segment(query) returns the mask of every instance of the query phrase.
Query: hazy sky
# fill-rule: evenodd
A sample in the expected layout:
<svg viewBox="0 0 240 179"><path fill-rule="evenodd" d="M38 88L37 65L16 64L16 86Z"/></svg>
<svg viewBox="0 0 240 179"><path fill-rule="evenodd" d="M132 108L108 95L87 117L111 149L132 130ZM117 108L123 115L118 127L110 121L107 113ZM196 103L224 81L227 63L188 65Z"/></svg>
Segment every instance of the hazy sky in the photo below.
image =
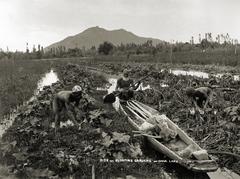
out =
<svg viewBox="0 0 240 179"><path fill-rule="evenodd" d="M174 39L180 41L189 41L191 36L197 37L199 33L212 32L214 36L218 33L229 33L231 37L240 39L240 0L0 0L0 48L6 50L7 46L12 50L25 50L26 42L28 42L31 48L33 44L39 44L46 46L57 41L61 40L70 35L74 35L81 32L86 29L93 26L99 26L109 30L123 28L140 36L151 37L169 41Z"/></svg>

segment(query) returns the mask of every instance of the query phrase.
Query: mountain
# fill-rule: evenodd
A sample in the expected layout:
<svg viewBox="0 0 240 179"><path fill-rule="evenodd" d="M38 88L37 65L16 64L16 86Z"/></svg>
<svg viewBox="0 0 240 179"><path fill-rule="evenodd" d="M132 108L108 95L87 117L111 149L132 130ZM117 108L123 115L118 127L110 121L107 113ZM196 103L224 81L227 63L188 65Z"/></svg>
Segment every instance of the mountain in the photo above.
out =
<svg viewBox="0 0 240 179"><path fill-rule="evenodd" d="M113 30L107 30L103 28L101 28L97 26L98 27L93 27L89 28L82 32L76 35L72 36L70 36L61 41L55 43L45 48L47 49L47 50L53 47L65 46L67 48L65 49L72 48L76 48L76 47L80 48L84 47L87 49L92 48L90 47L95 46L97 49L99 45L105 41L111 42L112 44L117 45L130 43L141 44L145 43L148 40L152 40L152 44L155 45L162 42L161 40L152 38L141 37L136 35L131 32L127 31L123 29Z"/></svg>

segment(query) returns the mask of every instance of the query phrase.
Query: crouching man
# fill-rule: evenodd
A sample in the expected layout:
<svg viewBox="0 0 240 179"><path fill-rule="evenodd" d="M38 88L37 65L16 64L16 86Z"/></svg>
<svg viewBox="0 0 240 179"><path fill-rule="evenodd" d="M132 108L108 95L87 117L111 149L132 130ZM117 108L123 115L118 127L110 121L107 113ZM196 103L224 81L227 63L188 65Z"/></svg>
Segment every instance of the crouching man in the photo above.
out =
<svg viewBox="0 0 240 179"><path fill-rule="evenodd" d="M120 93L119 97L121 101L122 100L126 100L126 101L132 98L133 98L134 94L134 92L139 86L141 82L139 81L135 86L134 84L134 80L130 78L129 77L129 71L126 69L124 69L123 72L122 77L117 80L117 84L115 90L115 91L119 91Z"/></svg>
<svg viewBox="0 0 240 179"><path fill-rule="evenodd" d="M75 103L76 108L79 104L79 102L82 97L82 88L79 86L77 85L73 87L72 91L61 91L56 94L53 101L53 111L55 122L55 134L56 134L58 129L60 126L60 113L64 110L66 111L69 117L75 125L76 125L80 128L81 127L76 120L74 115L71 113L70 108L71 103Z"/></svg>
<svg viewBox="0 0 240 179"><path fill-rule="evenodd" d="M211 89L208 87L200 87L195 89L193 88L187 88L186 91L187 96L192 100L196 108L200 113L201 114L203 114L205 109L206 109L207 105L209 105L209 102L211 102L213 95L212 89Z"/></svg>

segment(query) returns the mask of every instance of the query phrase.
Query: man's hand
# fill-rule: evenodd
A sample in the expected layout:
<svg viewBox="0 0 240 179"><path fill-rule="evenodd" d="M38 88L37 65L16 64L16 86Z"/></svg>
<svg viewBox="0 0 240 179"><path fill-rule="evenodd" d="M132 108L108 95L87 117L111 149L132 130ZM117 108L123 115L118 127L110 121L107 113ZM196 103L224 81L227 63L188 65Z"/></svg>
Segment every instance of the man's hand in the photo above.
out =
<svg viewBox="0 0 240 179"><path fill-rule="evenodd" d="M135 84L131 84L130 88L128 89L133 90L137 90L140 84L141 84L140 80L138 83L134 85Z"/></svg>
<svg viewBox="0 0 240 179"><path fill-rule="evenodd" d="M197 104L195 100L193 101L195 106L195 107L197 110L197 112L198 110L200 114L203 115L204 114L204 110L200 109L200 108Z"/></svg>
<svg viewBox="0 0 240 179"><path fill-rule="evenodd" d="M208 98L205 103L203 109L207 109L206 108L209 102L209 98Z"/></svg>
<svg viewBox="0 0 240 179"><path fill-rule="evenodd" d="M67 111L71 110L70 109L69 103L65 102L65 106Z"/></svg>

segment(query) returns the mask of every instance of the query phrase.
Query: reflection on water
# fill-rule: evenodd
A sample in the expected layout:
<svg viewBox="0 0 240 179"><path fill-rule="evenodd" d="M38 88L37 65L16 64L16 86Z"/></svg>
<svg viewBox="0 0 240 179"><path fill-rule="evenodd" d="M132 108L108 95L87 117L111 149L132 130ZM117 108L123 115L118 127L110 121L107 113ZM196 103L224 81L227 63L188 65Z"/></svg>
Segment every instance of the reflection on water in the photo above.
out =
<svg viewBox="0 0 240 179"><path fill-rule="evenodd" d="M108 86L111 86L107 89L108 93L109 94L115 91L117 83L117 79L115 78L109 78L108 80L111 85ZM112 104L113 106L116 111L119 111L120 102L118 97L116 97L116 101ZM143 86L143 83L141 83L137 89L137 91L140 90L144 90L152 88L149 86L151 85Z"/></svg>
<svg viewBox="0 0 240 179"><path fill-rule="evenodd" d="M175 75L184 75L195 76L201 78L209 78L209 74L204 72L198 71L192 71L178 70L170 70L170 73L173 73Z"/></svg>
<svg viewBox="0 0 240 179"><path fill-rule="evenodd" d="M196 71L190 70L191 71L181 70L169 70L170 72L171 73L175 75L183 75L187 76L185 75L193 76L201 78L209 78L209 73L204 72L200 71ZM240 76L238 75L233 75L233 77L235 81L239 81L240 80ZM220 78L225 74L221 73L217 73L219 74L212 75L218 78Z"/></svg>
<svg viewBox="0 0 240 179"><path fill-rule="evenodd" d="M38 83L37 89L37 93L43 89L43 87L48 86L50 86L52 84L58 82L56 81L60 81L59 80L56 73L52 70L54 69L51 69L51 71L45 74L45 75Z"/></svg>
<svg viewBox="0 0 240 179"><path fill-rule="evenodd" d="M111 78L108 80L111 85L108 89L107 92L108 90L108 94L109 94L115 91L117 83L117 79L115 78ZM112 104L115 110L118 111L119 109L120 101L119 103L119 99L120 98L116 97L116 101Z"/></svg>

